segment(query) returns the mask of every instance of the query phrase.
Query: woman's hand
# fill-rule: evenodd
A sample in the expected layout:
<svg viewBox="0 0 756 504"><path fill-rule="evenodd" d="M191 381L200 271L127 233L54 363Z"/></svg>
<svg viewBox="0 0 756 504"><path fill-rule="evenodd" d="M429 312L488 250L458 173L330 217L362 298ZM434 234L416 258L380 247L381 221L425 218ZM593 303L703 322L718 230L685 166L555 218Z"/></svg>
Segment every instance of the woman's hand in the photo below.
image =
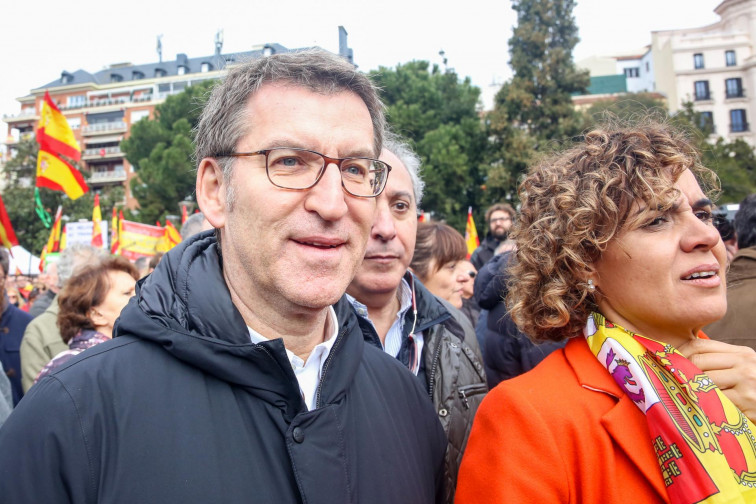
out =
<svg viewBox="0 0 756 504"><path fill-rule="evenodd" d="M752 422L756 422L756 351L748 347L733 345L718 341L703 339L696 339L685 343L676 349L700 369L705 372L720 389Z"/></svg>

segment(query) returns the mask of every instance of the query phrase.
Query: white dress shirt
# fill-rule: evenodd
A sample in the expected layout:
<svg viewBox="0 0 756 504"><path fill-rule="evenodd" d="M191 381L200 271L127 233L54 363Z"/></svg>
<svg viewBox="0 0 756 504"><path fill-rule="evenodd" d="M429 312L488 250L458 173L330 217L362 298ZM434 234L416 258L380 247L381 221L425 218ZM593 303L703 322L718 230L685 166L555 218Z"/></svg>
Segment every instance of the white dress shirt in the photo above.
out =
<svg viewBox="0 0 756 504"><path fill-rule="evenodd" d="M328 339L314 347L306 362L286 348L286 353L299 384L301 394L309 410L314 409L317 389L321 379L323 366L337 338L338 332L338 323L334 308L329 307L327 326L329 331ZM258 343L269 340L248 326L251 342Z"/></svg>

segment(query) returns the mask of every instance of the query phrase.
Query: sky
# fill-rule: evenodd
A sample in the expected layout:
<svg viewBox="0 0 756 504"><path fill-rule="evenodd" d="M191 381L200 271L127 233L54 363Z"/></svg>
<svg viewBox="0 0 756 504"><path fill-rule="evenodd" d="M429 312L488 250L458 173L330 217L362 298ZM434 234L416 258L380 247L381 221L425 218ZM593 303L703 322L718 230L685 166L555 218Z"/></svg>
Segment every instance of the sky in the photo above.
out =
<svg viewBox="0 0 756 504"><path fill-rule="evenodd" d="M57 78L63 70L71 72L82 69L93 73L114 63L129 62L136 64L157 62L156 37L162 34L163 60L173 60L177 53L186 53L190 58L214 54L214 36L220 28L224 33L223 52L241 52L258 45L276 42L288 48L315 46L338 52L338 25L345 26L356 64L365 71L421 59L441 64L440 50L444 51L449 65L462 77L470 77L489 103L497 88L510 77L508 42L517 19L509 0L466 0L460 3L395 0L368 2L361 0L330 0L326 2L291 0L240 2L236 0L134 0L119 3L94 0L76 0L63 4L49 0L30 2L4 2L0 33L0 116L21 111L16 99ZM574 52L575 59L633 51L651 43L651 31L705 26L720 19L713 11L722 0L578 0L574 13L581 39ZM0 132L4 138L8 125L1 123Z"/></svg>

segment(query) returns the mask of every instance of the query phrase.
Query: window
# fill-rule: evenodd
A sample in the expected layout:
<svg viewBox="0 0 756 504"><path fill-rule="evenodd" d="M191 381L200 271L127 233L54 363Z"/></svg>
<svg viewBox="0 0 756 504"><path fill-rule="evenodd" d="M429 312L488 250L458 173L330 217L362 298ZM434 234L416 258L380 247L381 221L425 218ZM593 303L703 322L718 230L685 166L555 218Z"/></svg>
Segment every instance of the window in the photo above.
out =
<svg viewBox="0 0 756 504"><path fill-rule="evenodd" d="M726 98L734 98L743 96L742 79L740 78L725 79L726 89Z"/></svg>
<svg viewBox="0 0 756 504"><path fill-rule="evenodd" d="M115 73L111 73L113 74L110 74L110 82L120 82L123 80L123 76L119 74Z"/></svg>
<svg viewBox="0 0 756 504"><path fill-rule="evenodd" d="M166 72L164 69L160 68L155 68L154 72L154 76L157 78L166 76Z"/></svg>
<svg viewBox="0 0 756 504"><path fill-rule="evenodd" d="M75 107L79 107L83 106L86 102L86 95L76 95L74 96L67 96L67 107L71 108Z"/></svg>
<svg viewBox="0 0 756 504"><path fill-rule="evenodd" d="M146 117L149 117L149 110L132 110L130 115L131 117L131 123L133 124Z"/></svg>
<svg viewBox="0 0 756 504"><path fill-rule="evenodd" d="M694 68L697 69L703 69L704 67L704 61L703 54L701 53L697 53L693 55L694 59Z"/></svg>
<svg viewBox="0 0 756 504"><path fill-rule="evenodd" d="M646 72L649 72L650 70L650 63L648 62L645 63L645 68Z"/></svg>
<svg viewBox="0 0 756 504"><path fill-rule="evenodd" d="M730 111L730 121L731 119L730 130L732 132L743 132L748 131L748 124L746 120L746 111L743 109L734 109Z"/></svg>
<svg viewBox="0 0 756 504"><path fill-rule="evenodd" d="M700 113L699 122L699 127L701 130L713 133L715 130L713 120L713 113L710 111L705 111Z"/></svg>
<svg viewBox="0 0 756 504"><path fill-rule="evenodd" d="M205 73L210 71L212 70L212 66L210 63L204 62L201 65L201 72Z"/></svg>
<svg viewBox="0 0 756 504"><path fill-rule="evenodd" d="M145 78L145 74L143 72L138 70L134 70L132 73L132 80L138 80L143 79Z"/></svg>
<svg viewBox="0 0 756 504"><path fill-rule="evenodd" d="M186 72L187 68L184 66L179 66L177 71L178 75L182 75L186 74Z"/></svg>
<svg viewBox="0 0 756 504"><path fill-rule="evenodd" d="M624 75L628 78L635 78L639 77L639 67L629 67L624 69Z"/></svg>
<svg viewBox="0 0 756 504"><path fill-rule="evenodd" d="M734 50L727 50L729 51L725 51L725 54L726 66L735 66L737 65L736 54Z"/></svg>
<svg viewBox="0 0 756 504"><path fill-rule="evenodd" d="M81 125L81 118L79 117L68 117L67 119L68 123L72 130L80 129Z"/></svg>
<svg viewBox="0 0 756 504"><path fill-rule="evenodd" d="M695 100L709 100L710 98L709 89L709 85L708 81L697 81L693 84L695 84Z"/></svg>

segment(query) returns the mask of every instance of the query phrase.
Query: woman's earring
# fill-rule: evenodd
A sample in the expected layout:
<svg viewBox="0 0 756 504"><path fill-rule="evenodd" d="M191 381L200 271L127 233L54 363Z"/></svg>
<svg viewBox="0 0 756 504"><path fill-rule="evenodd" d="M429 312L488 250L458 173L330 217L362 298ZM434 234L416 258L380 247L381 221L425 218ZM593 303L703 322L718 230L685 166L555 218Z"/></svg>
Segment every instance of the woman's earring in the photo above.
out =
<svg viewBox="0 0 756 504"><path fill-rule="evenodd" d="M595 291L595 287L594 283L592 279L588 279L588 288L591 292Z"/></svg>

